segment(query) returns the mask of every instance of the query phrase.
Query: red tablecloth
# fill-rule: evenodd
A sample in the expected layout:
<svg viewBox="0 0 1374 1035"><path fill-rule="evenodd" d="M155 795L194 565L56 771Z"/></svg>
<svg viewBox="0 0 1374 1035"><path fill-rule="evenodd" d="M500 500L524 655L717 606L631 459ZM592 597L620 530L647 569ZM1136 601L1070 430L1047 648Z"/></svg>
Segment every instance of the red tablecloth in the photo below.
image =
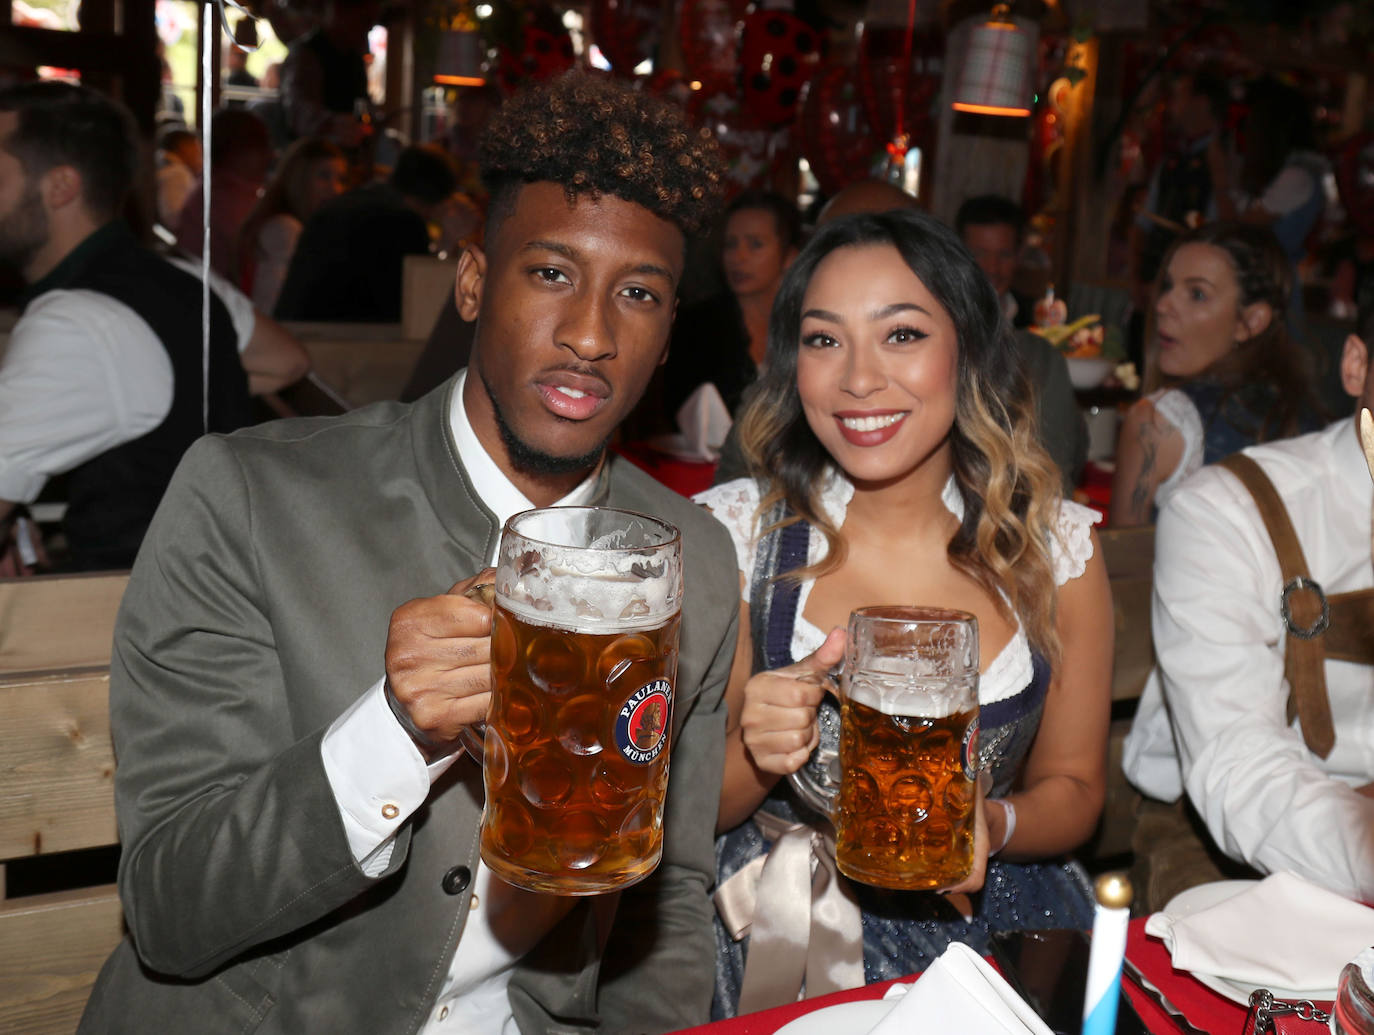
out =
<svg viewBox="0 0 1374 1035"><path fill-rule="evenodd" d="M1162 992L1197 1027L1214 1035L1240 1035L1247 1010L1198 983L1189 973L1174 969L1162 942L1146 936L1144 930L1145 918L1131 921L1128 933L1127 955ZM686 1030L694 1035L771 1035L788 1022L814 1010L844 1002L880 998L893 982L882 982ZM1151 1035L1180 1035L1180 1029L1128 979L1123 978L1127 994ZM1330 1004L1319 1004L1328 1010Z"/></svg>
<svg viewBox="0 0 1374 1035"><path fill-rule="evenodd" d="M615 452L627 459L665 485L683 495L689 497L711 486L717 465L711 461L693 461L673 456L656 449L646 442L620 443L613 448Z"/></svg>

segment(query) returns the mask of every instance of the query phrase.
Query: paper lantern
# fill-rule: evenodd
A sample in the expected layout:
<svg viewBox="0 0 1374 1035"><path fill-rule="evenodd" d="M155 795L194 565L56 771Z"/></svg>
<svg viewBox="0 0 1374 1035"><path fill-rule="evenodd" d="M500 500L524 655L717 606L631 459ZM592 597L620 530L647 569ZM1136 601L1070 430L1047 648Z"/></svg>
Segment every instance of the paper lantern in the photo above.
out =
<svg viewBox="0 0 1374 1035"><path fill-rule="evenodd" d="M1000 116L1028 116L1030 112L1033 60L1033 42L1031 36L1017 27L1010 19L1007 6L1000 3L994 10L991 19L971 32L952 107L958 111Z"/></svg>

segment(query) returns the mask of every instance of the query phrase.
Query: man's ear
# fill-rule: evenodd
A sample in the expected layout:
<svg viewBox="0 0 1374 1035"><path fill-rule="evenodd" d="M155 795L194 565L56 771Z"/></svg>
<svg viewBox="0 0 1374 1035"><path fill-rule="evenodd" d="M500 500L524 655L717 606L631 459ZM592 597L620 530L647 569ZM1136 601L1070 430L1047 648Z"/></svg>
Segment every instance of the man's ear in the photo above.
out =
<svg viewBox="0 0 1374 1035"><path fill-rule="evenodd" d="M72 165L59 165L49 169L41 177L39 183L39 192L47 210L54 211L75 203L81 203L83 198L83 185L81 175Z"/></svg>
<svg viewBox="0 0 1374 1035"><path fill-rule="evenodd" d="M484 287L487 264L485 253L480 247L470 244L465 246L459 260L455 280L455 303L461 317L466 321L474 321L477 317Z"/></svg>
<svg viewBox="0 0 1374 1035"><path fill-rule="evenodd" d="M1349 334L1345 341L1339 368L1343 390L1353 398L1360 398L1363 392L1368 370L1368 348L1360 337L1354 334Z"/></svg>
<svg viewBox="0 0 1374 1035"><path fill-rule="evenodd" d="M1274 318L1274 312L1272 307L1269 303L1261 301L1253 303L1242 308L1237 326L1235 339L1238 344L1251 340L1268 328Z"/></svg>

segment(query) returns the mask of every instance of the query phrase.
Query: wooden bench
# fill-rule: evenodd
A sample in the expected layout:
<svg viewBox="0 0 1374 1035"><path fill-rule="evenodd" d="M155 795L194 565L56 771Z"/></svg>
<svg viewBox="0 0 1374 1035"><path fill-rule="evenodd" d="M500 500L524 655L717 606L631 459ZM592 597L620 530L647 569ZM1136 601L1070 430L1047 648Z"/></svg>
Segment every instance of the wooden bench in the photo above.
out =
<svg viewBox="0 0 1374 1035"><path fill-rule="evenodd" d="M1079 854L1092 867L1094 861L1110 862L1129 853L1139 795L1125 779L1122 767L1123 746L1137 704L1154 663L1151 629L1151 605L1154 544L1154 526L1145 527L1098 530L1112 593L1115 633L1112 690L1113 710L1109 735L1108 784L1102 819L1093 838Z"/></svg>
<svg viewBox="0 0 1374 1035"><path fill-rule="evenodd" d="M108 715L109 663L115 613L128 579L125 573L0 580L0 760L0 981L0 1031L40 1035L74 1032L97 973L124 933L121 908L113 883L9 898L5 866L57 853L118 845L113 802L114 761Z"/></svg>

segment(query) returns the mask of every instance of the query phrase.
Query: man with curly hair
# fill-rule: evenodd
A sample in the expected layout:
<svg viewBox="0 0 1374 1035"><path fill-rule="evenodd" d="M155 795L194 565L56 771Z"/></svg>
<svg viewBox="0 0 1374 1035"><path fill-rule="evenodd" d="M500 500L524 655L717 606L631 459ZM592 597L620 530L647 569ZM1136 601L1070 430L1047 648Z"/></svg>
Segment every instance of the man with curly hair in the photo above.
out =
<svg viewBox="0 0 1374 1035"><path fill-rule="evenodd" d="M674 108L620 86L575 74L512 99L490 127L482 157L493 200L485 245L462 254L455 289L460 311L477 322L470 368L411 406L386 403L330 420L286 421L197 444L178 473L132 575L117 630L111 681L112 729L119 761L115 790L123 845L120 885L130 935L103 969L80 1030L307 1033L664 1031L706 1020L712 987L712 836L722 768L724 688L735 645L738 590L729 538L707 515L606 452L606 444L664 356L688 235L701 229L713 205L722 165L710 139L692 133ZM681 528L688 572L673 720L673 757L661 865L649 879L618 894L569 899L518 891L492 877L477 856L482 772L456 745L461 727L484 718L488 704L490 609L462 595L481 579L507 516L533 505L607 504L661 515Z"/></svg>

